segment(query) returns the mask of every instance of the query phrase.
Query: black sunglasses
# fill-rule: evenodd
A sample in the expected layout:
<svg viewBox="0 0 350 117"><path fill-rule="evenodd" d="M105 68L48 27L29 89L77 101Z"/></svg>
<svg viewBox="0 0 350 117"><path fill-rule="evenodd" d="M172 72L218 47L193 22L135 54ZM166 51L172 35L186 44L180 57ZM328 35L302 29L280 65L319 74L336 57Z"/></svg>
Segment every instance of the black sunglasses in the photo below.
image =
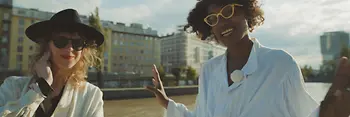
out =
<svg viewBox="0 0 350 117"><path fill-rule="evenodd" d="M53 37L52 42L53 40L54 45L58 48L62 48L66 47L69 43L70 41L72 45L72 47L75 51L79 51L83 49L86 46L85 39L72 39L61 36L56 36L58 37Z"/></svg>

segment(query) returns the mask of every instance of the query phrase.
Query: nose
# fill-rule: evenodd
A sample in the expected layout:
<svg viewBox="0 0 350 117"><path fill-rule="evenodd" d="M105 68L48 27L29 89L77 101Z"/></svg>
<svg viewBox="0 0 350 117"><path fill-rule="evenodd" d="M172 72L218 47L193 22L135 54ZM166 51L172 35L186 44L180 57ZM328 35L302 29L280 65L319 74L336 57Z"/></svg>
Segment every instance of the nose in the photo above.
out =
<svg viewBox="0 0 350 117"><path fill-rule="evenodd" d="M69 40L68 43L64 49L69 51L73 51L75 49L73 49L71 40Z"/></svg>

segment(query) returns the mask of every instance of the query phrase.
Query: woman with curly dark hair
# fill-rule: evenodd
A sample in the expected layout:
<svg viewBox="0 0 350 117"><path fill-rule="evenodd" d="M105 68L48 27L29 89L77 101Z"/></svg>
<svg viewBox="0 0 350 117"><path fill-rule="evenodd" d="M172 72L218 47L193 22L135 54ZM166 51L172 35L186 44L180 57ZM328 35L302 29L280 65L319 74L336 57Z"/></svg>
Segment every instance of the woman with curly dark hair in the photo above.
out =
<svg viewBox="0 0 350 117"><path fill-rule="evenodd" d="M348 82L350 74L344 71L350 70L350 65L347 65L346 58L343 58L339 69L333 84L319 110L319 105L305 90L303 78L299 68L295 60L290 54L283 50L270 48L261 45L257 39L249 37L249 32L252 32L258 26L263 24L264 20L263 12L259 5L257 0L203 0L198 2L187 18L188 23L185 29L195 33L203 40L213 38L218 42L227 47L226 53L210 60L204 64L199 77L199 87L195 110L191 112L183 104L177 103L167 97L155 66L153 67L154 76L153 83L155 87L148 86L147 89L155 94L158 101L166 110L165 116L170 117L306 117L311 116L315 117L319 115L319 111L321 109L320 116L329 117L344 117L349 114L349 108L344 105L350 106L350 96L349 89L339 82ZM336 109L334 107L341 107L345 107ZM341 106L341 102L346 103Z"/></svg>

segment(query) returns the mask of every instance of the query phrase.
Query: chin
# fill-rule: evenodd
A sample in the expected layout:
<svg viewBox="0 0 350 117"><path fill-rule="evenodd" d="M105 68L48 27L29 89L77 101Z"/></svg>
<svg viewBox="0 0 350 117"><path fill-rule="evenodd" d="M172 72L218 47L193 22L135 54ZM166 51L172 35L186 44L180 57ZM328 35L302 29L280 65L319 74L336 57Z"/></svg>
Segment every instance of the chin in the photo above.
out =
<svg viewBox="0 0 350 117"><path fill-rule="evenodd" d="M63 63L59 64L59 68L62 69L72 69L75 65L77 63L73 62L75 63L71 62L66 62L68 63Z"/></svg>

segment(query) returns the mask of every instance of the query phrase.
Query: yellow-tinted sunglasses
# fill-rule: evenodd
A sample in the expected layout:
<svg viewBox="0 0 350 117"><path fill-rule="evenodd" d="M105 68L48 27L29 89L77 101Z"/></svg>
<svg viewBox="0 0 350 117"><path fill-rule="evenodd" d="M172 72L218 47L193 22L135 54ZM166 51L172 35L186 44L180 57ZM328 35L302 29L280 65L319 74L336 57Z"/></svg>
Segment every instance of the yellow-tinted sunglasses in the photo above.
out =
<svg viewBox="0 0 350 117"><path fill-rule="evenodd" d="M220 12L216 14L211 14L204 18L205 23L206 23L210 26L212 27L218 24L219 20L218 16L220 15L221 16L226 19L231 18L234 14L234 7L237 6L242 6L244 5L236 4L231 4L224 6L220 11Z"/></svg>

